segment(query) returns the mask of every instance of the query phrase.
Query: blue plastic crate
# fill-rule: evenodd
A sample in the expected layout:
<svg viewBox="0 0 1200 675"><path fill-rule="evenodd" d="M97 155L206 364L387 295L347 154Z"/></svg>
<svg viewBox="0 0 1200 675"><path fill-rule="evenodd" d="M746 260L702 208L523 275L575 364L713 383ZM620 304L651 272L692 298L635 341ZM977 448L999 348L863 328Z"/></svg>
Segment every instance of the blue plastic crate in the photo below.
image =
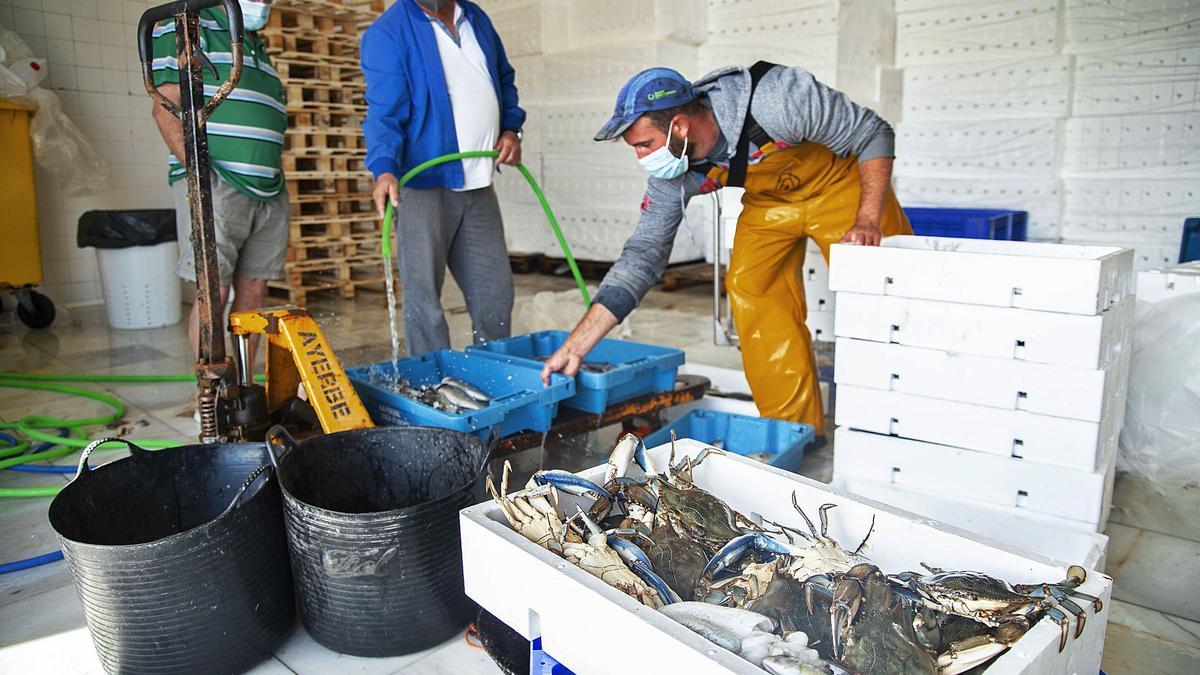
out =
<svg viewBox="0 0 1200 675"><path fill-rule="evenodd" d="M673 390L678 368L686 359L682 350L615 339L602 339L589 354L586 361L607 363L614 367L603 373L580 370L575 379L576 391L574 396L562 402L564 406L596 414L602 413L609 405L647 394ZM468 348L468 353L480 353L496 359L517 363L540 369L545 365L536 358L550 356L562 345L569 334L564 331L543 331L489 342Z"/></svg>
<svg viewBox="0 0 1200 675"><path fill-rule="evenodd" d="M811 426L800 423L707 410L694 410L644 438L645 446L653 448L670 442L672 429L678 438L690 438L704 443L716 445L727 451L742 455L757 453L768 453L775 456L767 464L793 472L798 470L806 448L814 440L815 430Z"/></svg>
<svg viewBox="0 0 1200 675"><path fill-rule="evenodd" d="M548 431L560 402L574 393L576 384L569 378L556 374L547 388L540 379L540 369L450 350L441 350L397 361L399 375L414 386L435 385L448 375L478 387L492 397L491 404L482 410L466 411L456 414L437 410L372 383L372 375L377 373L390 379L392 366L390 361L348 370L347 374L375 422L382 425L418 425L445 428L485 437L493 427L498 427L501 437L524 431Z"/></svg>
<svg viewBox="0 0 1200 675"><path fill-rule="evenodd" d="M1025 241L1027 236L1028 213L1023 211L980 209L932 208L913 207L904 209L915 235L1019 241Z"/></svg>
<svg viewBox="0 0 1200 675"><path fill-rule="evenodd" d="M1200 217L1195 218L1189 218L1185 220L1181 244L1179 263L1182 263L1200 260Z"/></svg>

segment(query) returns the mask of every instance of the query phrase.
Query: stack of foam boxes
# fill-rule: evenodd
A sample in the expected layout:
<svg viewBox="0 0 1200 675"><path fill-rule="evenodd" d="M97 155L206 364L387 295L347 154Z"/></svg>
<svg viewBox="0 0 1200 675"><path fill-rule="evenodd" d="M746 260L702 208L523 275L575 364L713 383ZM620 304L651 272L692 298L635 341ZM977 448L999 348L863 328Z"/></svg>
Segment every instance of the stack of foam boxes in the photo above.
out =
<svg viewBox="0 0 1200 675"><path fill-rule="evenodd" d="M829 289L829 267L819 248L813 241L808 240L804 266L798 272L804 285L807 309L806 323L814 341L832 343L834 339L835 294ZM741 211L741 199L744 192L741 188L725 188L719 192L721 203L721 227L723 239L720 249L722 265L728 265L733 245L737 224ZM706 261L712 264L715 253L710 249L706 254Z"/></svg>
<svg viewBox="0 0 1200 675"><path fill-rule="evenodd" d="M903 205L1015 209L1029 212L1029 240L1056 241L1059 235L1061 188L1059 172L1064 120L1069 115L1071 63L1061 52L1060 14L1057 0L997 0L993 2L943 2L927 0L896 0L896 64L903 69L903 117L897 129L896 191Z"/></svg>
<svg viewBox="0 0 1200 675"><path fill-rule="evenodd" d="M671 67L693 78L696 72L697 46L705 39L705 0L617 0L601 3L584 0L489 0L482 3L500 33L514 67L521 104L528 112L522 160L541 183L576 259L599 261L615 261L638 221L647 178L632 149L622 143L595 143L592 138L612 114L616 95L627 80L638 71L653 66ZM496 183L512 253L538 253L559 259L563 255L536 198L517 171L506 171ZM698 208L689 211L689 225L677 239L671 260L677 262L702 259L711 220ZM693 231L689 226L694 222L703 226Z"/></svg>
<svg viewBox="0 0 1200 675"><path fill-rule="evenodd" d="M875 110L891 121L898 117L902 85L898 73L892 66L895 33L892 0L812 0L805 2L790 0L708 0L708 35L699 52L700 73L731 65L748 66L759 60L804 68L825 84L842 90L859 103Z"/></svg>
<svg viewBox="0 0 1200 675"><path fill-rule="evenodd" d="M898 116L901 96L899 73L892 68L894 25L891 0L815 0L803 3L764 0L480 0L502 38L516 74L521 103L529 113L523 150L525 164L542 184L577 259L615 261L637 222L647 179L632 150L622 143L594 143L591 138L611 115L617 91L635 72L654 65L674 68L693 80L718 67L750 64L760 59L807 68L826 84L841 88L857 101L893 120ZM536 198L516 171L504 171L496 182L511 252L562 256ZM688 209L688 217L675 242L671 262L699 260L712 250L712 201L697 198Z"/></svg>
<svg viewBox="0 0 1200 675"><path fill-rule="evenodd" d="M894 236L877 248L834 245L830 286L837 294L835 382L837 386L834 482L844 487L1036 551L1042 533L1067 531L1095 533L1104 529L1110 511L1117 445L1124 413L1133 311L1133 251L1119 248Z"/></svg>
<svg viewBox="0 0 1200 675"><path fill-rule="evenodd" d="M1071 242L1106 242L1136 249L1136 269L1153 269L1174 263L1178 258L1179 231L1183 220L1200 212L1200 91L1200 5L1192 0L1070 0L1065 3L1065 51L1073 56L1074 81L1071 118L1066 123L1063 172L1064 182L1063 240Z"/></svg>

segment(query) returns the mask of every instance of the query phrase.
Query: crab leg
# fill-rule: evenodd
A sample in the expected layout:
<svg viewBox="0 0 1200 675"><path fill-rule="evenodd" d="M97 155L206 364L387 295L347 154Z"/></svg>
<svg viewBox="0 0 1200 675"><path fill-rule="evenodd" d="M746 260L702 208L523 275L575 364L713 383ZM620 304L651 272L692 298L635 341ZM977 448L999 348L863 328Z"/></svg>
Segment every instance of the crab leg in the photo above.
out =
<svg viewBox="0 0 1200 675"><path fill-rule="evenodd" d="M875 516L873 513L871 525L867 533L856 549L852 552L851 556L858 556L872 534L875 526Z"/></svg>
<svg viewBox="0 0 1200 675"><path fill-rule="evenodd" d="M708 563L704 569L701 576L707 580L711 580L718 574L742 558L746 551L752 548L756 550L781 555L790 554L790 549L784 545L762 534L747 534L732 539L719 550Z"/></svg>
<svg viewBox="0 0 1200 675"><path fill-rule="evenodd" d="M1061 653L1065 648L1068 639L1069 631L1069 621L1065 613L1053 607L1046 609L1046 614L1049 618L1060 626L1061 632L1058 651Z"/></svg>
<svg viewBox="0 0 1200 675"><path fill-rule="evenodd" d="M831 503L827 503L819 506L819 518L821 525L821 537L827 537L828 525L828 518L827 511L837 506Z"/></svg>
<svg viewBox="0 0 1200 675"><path fill-rule="evenodd" d="M937 664L939 672L943 675L955 675L972 669L1008 649L1008 645L996 641L987 635L969 637L952 643L946 652L937 656Z"/></svg>
<svg viewBox="0 0 1200 675"><path fill-rule="evenodd" d="M1053 599L1058 605L1076 618L1077 622L1074 638L1078 639L1084 628L1086 621L1086 613L1078 604L1069 599L1068 594L1059 588L1049 585L1044 585L1042 588L1033 590L1029 592L1030 597L1039 598L1043 598L1048 597Z"/></svg>
<svg viewBox="0 0 1200 675"><path fill-rule="evenodd" d="M589 480L572 473L561 470L542 470L533 474L531 481L537 486L551 485L563 492L577 496L590 496L597 499L602 497L612 501L614 496L604 488Z"/></svg>
<svg viewBox="0 0 1200 675"><path fill-rule="evenodd" d="M795 491L793 491L792 498L792 502L795 509L801 516L807 525L814 539L819 536L815 527L812 522L799 505Z"/></svg>

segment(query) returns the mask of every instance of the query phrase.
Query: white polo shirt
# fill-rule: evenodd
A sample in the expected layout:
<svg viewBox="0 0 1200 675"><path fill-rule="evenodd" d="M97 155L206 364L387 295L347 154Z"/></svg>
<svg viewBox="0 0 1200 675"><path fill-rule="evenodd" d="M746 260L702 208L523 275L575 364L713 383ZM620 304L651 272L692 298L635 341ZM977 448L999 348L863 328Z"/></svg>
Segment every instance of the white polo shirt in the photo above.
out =
<svg viewBox="0 0 1200 675"><path fill-rule="evenodd" d="M458 43L453 39L444 25L434 17L430 16L436 38L451 103L459 150L464 152L474 150L493 150L500 133L500 116L499 103L485 57L470 22L466 20L461 6L456 3L454 23L458 34ZM493 182L494 162L492 158L463 159L464 186L456 191L474 190L490 186Z"/></svg>

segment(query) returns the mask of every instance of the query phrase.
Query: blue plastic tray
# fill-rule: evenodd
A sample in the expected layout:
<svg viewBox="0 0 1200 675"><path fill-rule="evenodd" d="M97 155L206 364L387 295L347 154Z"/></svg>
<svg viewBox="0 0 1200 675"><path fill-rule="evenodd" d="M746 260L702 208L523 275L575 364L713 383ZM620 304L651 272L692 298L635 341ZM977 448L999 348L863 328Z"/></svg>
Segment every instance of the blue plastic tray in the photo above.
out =
<svg viewBox="0 0 1200 675"><path fill-rule="evenodd" d="M767 464L793 472L798 470L806 448L813 440L815 433L814 428L806 424L706 410L694 410L644 438L644 443L650 448L670 443L672 429L678 438L687 438L718 446L727 451L742 455L757 453L768 453L775 456Z"/></svg>
<svg viewBox="0 0 1200 675"><path fill-rule="evenodd" d="M1026 241L1028 214L1024 211L980 209L928 208L915 207L904 209L915 234L919 235L998 240Z"/></svg>
<svg viewBox="0 0 1200 675"><path fill-rule="evenodd" d="M445 428L485 437L493 427L498 427L501 437L528 430L543 432L549 430L559 402L575 393L575 383L569 378L556 374L548 387L541 382L540 369L450 350L442 350L398 361L399 375L414 386L438 384L445 376L455 377L476 386L492 397L491 405L483 409L456 414L441 411L407 398L371 382L372 373L391 375L391 361L347 370L347 374L375 422L382 425L418 425Z"/></svg>
<svg viewBox="0 0 1200 675"><path fill-rule="evenodd" d="M1182 263L1200 260L1200 217L1186 219L1184 224L1179 261L1177 262Z"/></svg>
<svg viewBox="0 0 1200 675"><path fill-rule="evenodd" d="M588 361L609 363L615 367L603 373L580 370L576 377L576 394L562 402L564 406L596 414L601 413L610 405L643 395L663 391L669 391L674 388L678 367L684 363L685 358L683 350L614 339L602 339L588 355ZM476 353L500 360L542 369L544 364L536 358L550 356L562 345L569 334L564 331L543 331L489 342L467 348L469 353Z"/></svg>

